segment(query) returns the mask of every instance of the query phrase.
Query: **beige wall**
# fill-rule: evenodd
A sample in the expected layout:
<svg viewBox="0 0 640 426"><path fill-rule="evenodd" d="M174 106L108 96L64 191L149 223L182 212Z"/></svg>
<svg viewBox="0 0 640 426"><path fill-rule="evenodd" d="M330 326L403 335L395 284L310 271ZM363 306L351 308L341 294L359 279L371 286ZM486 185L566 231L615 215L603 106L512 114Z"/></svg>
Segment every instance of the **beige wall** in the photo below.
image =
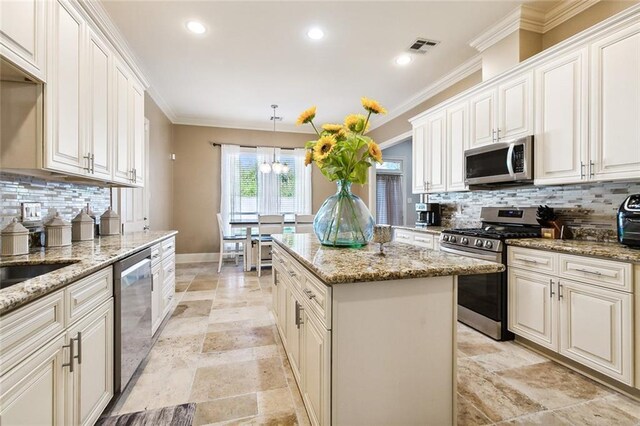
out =
<svg viewBox="0 0 640 426"><path fill-rule="evenodd" d="M489 47L482 52L482 71L483 81L487 80L504 72L520 63L520 42L519 31L515 31Z"/></svg>
<svg viewBox="0 0 640 426"><path fill-rule="evenodd" d="M145 116L149 121L149 183L148 187L150 199L149 204L149 223L152 230L166 230L173 229L173 186L174 182L173 169L173 162L170 158L172 151L172 123L160 109L149 95L145 93Z"/></svg>
<svg viewBox="0 0 640 426"><path fill-rule="evenodd" d="M177 253L219 253L218 227L214 216L220 210L220 149L212 147L209 142L236 144L251 146L303 147L305 142L314 138L312 134L277 132L277 140L272 132L266 131L242 130L200 126L173 125L173 147L176 157L174 172L174 202L173 206L174 226L179 232L177 239ZM312 173L313 211L317 211L324 199L335 192L335 184L328 181L315 167Z"/></svg>
<svg viewBox="0 0 640 426"><path fill-rule="evenodd" d="M542 48L546 49L586 29L614 15L631 6L640 2L637 0L603 0L558 26L545 33L542 38Z"/></svg>

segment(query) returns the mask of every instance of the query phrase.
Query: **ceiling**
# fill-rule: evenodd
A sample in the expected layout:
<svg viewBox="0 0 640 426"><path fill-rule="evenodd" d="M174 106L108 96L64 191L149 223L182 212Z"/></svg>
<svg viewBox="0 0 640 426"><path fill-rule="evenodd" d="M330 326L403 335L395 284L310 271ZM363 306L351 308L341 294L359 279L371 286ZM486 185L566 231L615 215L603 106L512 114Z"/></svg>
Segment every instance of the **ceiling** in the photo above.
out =
<svg viewBox="0 0 640 426"><path fill-rule="evenodd" d="M417 93L478 53L467 43L488 27L500 20L525 0L505 1L334 2L324 1L273 2L213 1L122 1L104 0L102 4L128 43L150 83L152 93L174 122L232 127L272 129L270 104L279 104L278 114L285 119L276 125L278 130L294 130L297 114L311 105L318 105L318 122L340 122L347 113L360 111L359 99L362 95L377 99L393 113ZM416 37L424 37L442 42L426 55L415 55L412 63L403 67L395 64L394 59L411 45ZM202 22L208 28L204 35L194 35L186 30L185 23L193 19ZM306 36L307 29L316 26L325 31L325 38L316 42ZM559 3L535 1L535 5L544 12Z"/></svg>

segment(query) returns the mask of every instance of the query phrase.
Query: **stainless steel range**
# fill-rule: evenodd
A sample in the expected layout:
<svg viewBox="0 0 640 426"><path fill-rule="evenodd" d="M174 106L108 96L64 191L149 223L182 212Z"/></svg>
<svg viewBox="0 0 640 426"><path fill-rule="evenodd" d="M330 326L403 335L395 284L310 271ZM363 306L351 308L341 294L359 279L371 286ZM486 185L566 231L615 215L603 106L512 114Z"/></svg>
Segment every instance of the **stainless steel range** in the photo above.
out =
<svg viewBox="0 0 640 426"><path fill-rule="evenodd" d="M526 238L541 237L541 228L536 219L536 208L505 208L483 207L481 211L482 228L444 230L440 238L440 245L442 251L475 258L507 264L507 253L505 240L511 238ZM463 276L458 277L458 320L497 340L513 340L513 334L508 331L508 314L507 310L508 298L508 271L500 273Z"/></svg>

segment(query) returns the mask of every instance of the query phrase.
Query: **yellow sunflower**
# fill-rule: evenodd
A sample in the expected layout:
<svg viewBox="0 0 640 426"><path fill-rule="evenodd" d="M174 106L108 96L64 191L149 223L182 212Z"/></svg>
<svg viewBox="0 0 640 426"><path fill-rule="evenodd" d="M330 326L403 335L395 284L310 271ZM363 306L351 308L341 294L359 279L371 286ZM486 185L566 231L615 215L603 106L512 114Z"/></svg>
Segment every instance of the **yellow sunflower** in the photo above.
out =
<svg viewBox="0 0 640 426"><path fill-rule="evenodd" d="M382 152L378 144L372 141L368 142L368 150L369 154L376 162L381 163L382 163Z"/></svg>
<svg viewBox="0 0 640 426"><path fill-rule="evenodd" d="M306 150L304 163L306 167L307 166L312 163L313 159L312 150Z"/></svg>
<svg viewBox="0 0 640 426"><path fill-rule="evenodd" d="M366 116L359 114L350 114L345 117L344 125L350 130L354 132L361 132L365 122L366 122ZM370 125L371 124L367 123L367 127L364 132L368 131Z"/></svg>
<svg viewBox="0 0 640 426"><path fill-rule="evenodd" d="M336 143L336 140L334 136L322 136L317 142L314 147L314 151L313 156L316 162L324 160L327 157L334 147Z"/></svg>
<svg viewBox="0 0 640 426"><path fill-rule="evenodd" d="M339 124L323 124L321 128L327 132L332 133L332 134L340 132L343 128L343 125Z"/></svg>
<svg viewBox="0 0 640 426"><path fill-rule="evenodd" d="M372 113L377 114L386 114L387 110L383 107L376 101L362 96L361 101L362 105L364 109Z"/></svg>
<svg viewBox="0 0 640 426"><path fill-rule="evenodd" d="M299 125L305 124L310 122L315 118L316 112L316 106L312 106L306 110L301 113L297 120L296 124Z"/></svg>

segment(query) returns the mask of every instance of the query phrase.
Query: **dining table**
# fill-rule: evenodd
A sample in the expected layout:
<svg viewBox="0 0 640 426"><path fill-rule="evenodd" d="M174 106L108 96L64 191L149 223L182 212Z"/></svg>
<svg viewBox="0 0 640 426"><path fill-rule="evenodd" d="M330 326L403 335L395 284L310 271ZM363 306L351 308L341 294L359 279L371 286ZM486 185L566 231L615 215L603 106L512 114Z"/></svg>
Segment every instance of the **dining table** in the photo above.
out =
<svg viewBox="0 0 640 426"><path fill-rule="evenodd" d="M252 238L260 236L257 234L252 234L252 229L258 227L259 223L257 218L232 218L229 222L230 227L233 229L246 229L246 236L244 245L243 266L244 271L251 271L254 263L253 261ZM284 227L295 227L295 220L287 220L285 215Z"/></svg>

